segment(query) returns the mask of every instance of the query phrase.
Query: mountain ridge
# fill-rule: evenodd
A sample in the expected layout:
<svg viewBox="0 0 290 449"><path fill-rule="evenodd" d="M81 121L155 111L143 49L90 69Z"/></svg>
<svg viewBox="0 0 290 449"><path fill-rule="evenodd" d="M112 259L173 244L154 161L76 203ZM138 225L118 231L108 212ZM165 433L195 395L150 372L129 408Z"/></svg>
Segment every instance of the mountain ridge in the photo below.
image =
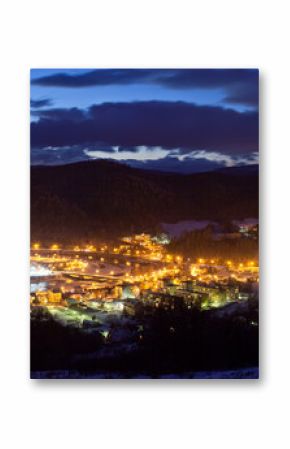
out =
<svg viewBox="0 0 290 449"><path fill-rule="evenodd" d="M157 230L160 222L174 222L187 219L199 219L228 220L258 215L258 170L241 169L236 176L231 168L226 169L226 173L217 171L189 174L181 174L138 169L117 162L99 160L95 161L84 161L67 165L49 166L31 166L31 230L32 238L48 239L57 237L61 239L70 238L92 238L96 235L116 235L133 232Z"/></svg>

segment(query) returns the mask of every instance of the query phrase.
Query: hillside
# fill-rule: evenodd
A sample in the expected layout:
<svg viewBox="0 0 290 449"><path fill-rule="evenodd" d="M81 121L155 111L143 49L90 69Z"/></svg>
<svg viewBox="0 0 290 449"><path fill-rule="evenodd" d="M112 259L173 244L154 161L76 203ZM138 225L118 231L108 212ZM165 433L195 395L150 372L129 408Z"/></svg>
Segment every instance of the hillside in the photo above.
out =
<svg viewBox="0 0 290 449"><path fill-rule="evenodd" d="M258 170L253 168L228 169L214 172L186 175L149 171L131 168L122 164L101 160L58 166L35 166L31 168L31 227L32 239L50 240L54 238L61 240L89 239L107 235L116 235L137 231L155 230L160 222L175 222L180 220L195 219L229 220L235 218L258 217Z"/></svg>

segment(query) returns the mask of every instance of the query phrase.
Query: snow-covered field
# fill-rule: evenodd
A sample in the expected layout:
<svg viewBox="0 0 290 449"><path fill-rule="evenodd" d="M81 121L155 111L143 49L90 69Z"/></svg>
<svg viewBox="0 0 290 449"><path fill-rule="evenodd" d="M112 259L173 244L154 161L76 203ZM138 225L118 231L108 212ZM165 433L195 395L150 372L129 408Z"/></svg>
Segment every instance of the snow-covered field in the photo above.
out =
<svg viewBox="0 0 290 449"><path fill-rule="evenodd" d="M196 231L201 230L205 228L210 224L213 225L217 225L217 223L209 220L187 220L183 221L180 221L176 223L162 223L161 225L164 231L171 237L180 237L183 233L192 231Z"/></svg>

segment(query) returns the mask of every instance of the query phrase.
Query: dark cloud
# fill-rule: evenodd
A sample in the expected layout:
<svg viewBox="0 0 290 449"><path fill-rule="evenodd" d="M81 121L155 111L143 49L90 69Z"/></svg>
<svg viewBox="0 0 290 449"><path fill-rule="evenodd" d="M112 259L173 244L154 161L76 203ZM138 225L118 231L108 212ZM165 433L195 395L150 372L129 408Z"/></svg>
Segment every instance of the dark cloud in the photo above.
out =
<svg viewBox="0 0 290 449"><path fill-rule="evenodd" d="M31 99L30 102L30 104L31 108L35 108L35 109L44 107L51 106L53 103L51 99L45 98L47 99L35 100Z"/></svg>
<svg viewBox="0 0 290 449"><path fill-rule="evenodd" d="M31 143L32 147L87 145L102 143L108 146L133 147L145 145L150 147L159 146L169 149L180 148L184 154L195 149L204 149L212 151L220 151L224 153L246 153L258 150L258 112L247 112L241 113L230 109L208 106L202 106L181 102L171 102L151 101L149 102L117 103L106 103L92 106L87 110L81 110L77 108L43 110L38 112L39 120L31 124Z"/></svg>
<svg viewBox="0 0 290 449"><path fill-rule="evenodd" d="M245 84L252 85L257 85L258 75L258 71L254 69L182 69L169 71L168 73L160 76L156 81L171 88L205 88L209 89L214 88L233 88L233 86L240 86Z"/></svg>
<svg viewBox="0 0 290 449"><path fill-rule="evenodd" d="M34 116L36 116L44 121L48 121L59 122L63 121L66 122L80 122L84 120L88 117L87 112L75 107L74 108L66 109L60 108L40 110L41 111L34 111Z"/></svg>
<svg viewBox="0 0 290 449"><path fill-rule="evenodd" d="M148 82L152 81L160 71L159 70L153 71L149 69L99 69L95 70L92 70L88 72L79 74L74 74L60 73L35 79L30 82L34 85L49 86L59 87L78 88L93 86L116 85L132 84L138 82Z"/></svg>
<svg viewBox="0 0 290 449"><path fill-rule="evenodd" d="M228 94L223 100L224 103L239 104L244 105L252 107L258 107L259 99L259 94L258 85L256 86L247 83L242 85L238 88L234 87L228 89Z"/></svg>
<svg viewBox="0 0 290 449"><path fill-rule="evenodd" d="M42 77L32 80L32 84L36 85L60 87L77 88L92 86L119 85L138 83L154 83L174 88L214 88L249 82L257 82L258 72L256 69L97 69L84 73L76 74L60 73Z"/></svg>
<svg viewBox="0 0 290 449"><path fill-rule="evenodd" d="M223 88L231 103L237 95L239 104L252 105L253 103L249 103L247 98L250 91L251 101L258 96L258 69L97 69L84 73L76 74L60 73L42 77L32 80L32 85L37 85L50 87L79 88L94 86L123 85L128 85L136 83L155 84L173 89L191 89L195 88L208 89ZM242 92L245 96L244 102ZM253 105L258 105L256 101Z"/></svg>

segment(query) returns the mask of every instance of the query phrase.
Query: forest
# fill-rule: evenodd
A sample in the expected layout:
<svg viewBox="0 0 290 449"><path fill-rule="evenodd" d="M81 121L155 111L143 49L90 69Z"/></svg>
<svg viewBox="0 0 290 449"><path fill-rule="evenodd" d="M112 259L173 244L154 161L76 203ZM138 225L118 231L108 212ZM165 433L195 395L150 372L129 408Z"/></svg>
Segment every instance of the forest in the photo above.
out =
<svg viewBox="0 0 290 449"><path fill-rule="evenodd" d="M69 241L92 240L105 237L113 237L134 232L153 232L158 230L161 222L174 223L180 220L200 219L227 220L258 216L258 170L256 166L225 169L213 172L185 175L136 169L120 163L100 160L60 166L35 166L31 168L31 236L33 240L50 241L55 240L64 242Z"/></svg>
<svg viewBox="0 0 290 449"><path fill-rule="evenodd" d="M226 260L228 259L239 262L246 260L258 260L259 247L258 242L258 236L255 238L244 238L240 236L236 238L229 238L225 237L217 240L210 226L203 230L188 232L184 234L180 237L172 240L169 245L168 250L174 254L181 254L185 256L193 258L218 259Z"/></svg>

